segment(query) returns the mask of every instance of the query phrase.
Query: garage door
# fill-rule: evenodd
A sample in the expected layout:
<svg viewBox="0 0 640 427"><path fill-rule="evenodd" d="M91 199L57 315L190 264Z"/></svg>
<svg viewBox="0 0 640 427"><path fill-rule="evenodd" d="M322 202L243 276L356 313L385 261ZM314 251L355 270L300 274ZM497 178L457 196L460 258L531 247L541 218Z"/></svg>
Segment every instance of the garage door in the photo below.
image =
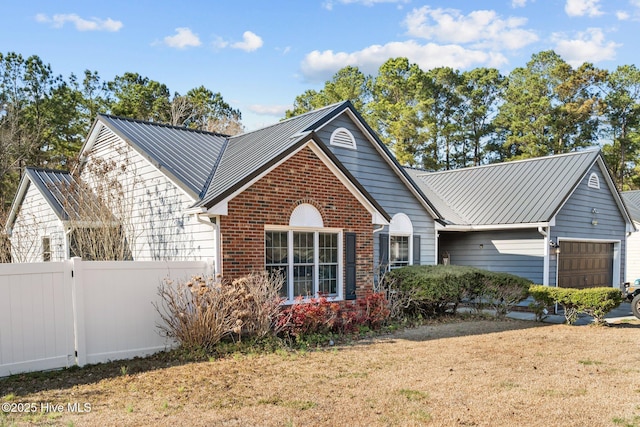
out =
<svg viewBox="0 0 640 427"><path fill-rule="evenodd" d="M573 242L564 242L560 241L560 246L558 278L558 284L560 287L581 288L586 288L603 286L608 287L612 286L613 266L613 243Z"/></svg>

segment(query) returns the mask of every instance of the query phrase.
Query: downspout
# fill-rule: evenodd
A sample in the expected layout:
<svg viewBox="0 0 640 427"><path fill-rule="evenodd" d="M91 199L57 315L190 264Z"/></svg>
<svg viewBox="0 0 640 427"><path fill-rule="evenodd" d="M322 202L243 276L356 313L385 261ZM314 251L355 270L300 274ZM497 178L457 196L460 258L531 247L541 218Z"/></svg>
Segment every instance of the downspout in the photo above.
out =
<svg viewBox="0 0 640 427"><path fill-rule="evenodd" d="M201 216L204 213L196 213L195 215L197 222L212 227L214 232L215 246L215 259L214 259L212 276L216 277L217 276L222 274L221 251L221 246L220 231L217 222L215 221L217 217L206 216L206 219Z"/></svg>
<svg viewBox="0 0 640 427"><path fill-rule="evenodd" d="M544 246L543 244L544 249L543 268L543 286L549 286L550 259L550 247L549 243L550 227L546 227L539 226L538 231L544 238Z"/></svg>

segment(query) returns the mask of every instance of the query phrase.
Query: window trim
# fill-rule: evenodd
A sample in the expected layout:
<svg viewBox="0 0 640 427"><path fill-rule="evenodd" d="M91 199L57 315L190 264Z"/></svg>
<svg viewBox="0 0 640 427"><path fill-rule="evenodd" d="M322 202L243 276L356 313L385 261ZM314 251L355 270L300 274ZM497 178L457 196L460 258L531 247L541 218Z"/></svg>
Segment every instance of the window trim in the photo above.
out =
<svg viewBox="0 0 640 427"><path fill-rule="evenodd" d="M401 211L393 215L389 228L389 236L388 240L389 244L388 253L388 268L389 270L402 267L406 264L398 265L394 265L391 259L392 253L392 241L393 237L407 237L408 243L408 262L406 266L413 265L413 237L414 235L413 224L409 216ZM392 231L394 219L399 223L399 229Z"/></svg>
<svg viewBox="0 0 640 427"><path fill-rule="evenodd" d="M42 236L42 256L43 262L51 262L52 260L51 240L51 236Z"/></svg>
<svg viewBox="0 0 640 427"><path fill-rule="evenodd" d="M294 295L294 284L293 279L294 269L293 246L293 236L295 232L301 232L314 233L314 263L313 294L310 298L317 298L319 287L319 270L320 262L319 257L320 253L319 248L319 234L323 233L328 234L337 234L338 257L337 276L337 293L334 295L326 295L327 299L334 301L340 301L344 300L344 234L343 229L333 228L279 226L273 225L265 225L265 238L264 242L266 243L266 232L287 232L287 295L284 304L292 304L296 302L296 298ZM265 252L263 258L266 266L266 252ZM266 251L266 246L263 242L263 248ZM309 300L305 296L303 300Z"/></svg>

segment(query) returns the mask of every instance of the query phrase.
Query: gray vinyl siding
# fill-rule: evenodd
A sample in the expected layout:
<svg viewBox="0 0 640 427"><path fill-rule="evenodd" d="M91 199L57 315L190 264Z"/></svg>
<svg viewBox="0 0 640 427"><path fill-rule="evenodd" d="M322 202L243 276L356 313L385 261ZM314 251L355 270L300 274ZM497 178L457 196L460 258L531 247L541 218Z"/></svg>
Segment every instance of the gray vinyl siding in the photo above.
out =
<svg viewBox="0 0 640 427"><path fill-rule="evenodd" d="M544 237L535 229L464 232L440 232L440 245L439 252L442 256L446 250L450 255L450 264L471 266L497 272L504 272L514 274L528 279L539 284L543 284L544 256Z"/></svg>
<svg viewBox="0 0 640 427"><path fill-rule="evenodd" d="M343 114L339 116L317 131L317 134L349 171L384 209L391 217L400 212L404 213L411 219L414 235L420 235L420 264L435 264L435 239L434 220L393 169L349 117ZM330 145L331 132L340 127L344 127L352 133L356 141L356 150ZM377 264L379 257L379 247L377 239L374 245L374 258ZM388 233L388 227L385 227L384 233Z"/></svg>
<svg viewBox="0 0 640 427"><path fill-rule="evenodd" d="M620 241L620 272L619 283L611 284L617 286L624 281L625 274L626 232L626 222L614 197L607 184L607 179L596 162L586 174L568 200L556 216L556 221L551 230L551 240L556 241L560 238L583 240ZM556 286L557 261L555 256L550 256L550 286ZM588 188L588 180L592 172L597 173L600 183L600 189ZM591 225L595 215L591 212L594 208L598 211L597 216L597 225Z"/></svg>

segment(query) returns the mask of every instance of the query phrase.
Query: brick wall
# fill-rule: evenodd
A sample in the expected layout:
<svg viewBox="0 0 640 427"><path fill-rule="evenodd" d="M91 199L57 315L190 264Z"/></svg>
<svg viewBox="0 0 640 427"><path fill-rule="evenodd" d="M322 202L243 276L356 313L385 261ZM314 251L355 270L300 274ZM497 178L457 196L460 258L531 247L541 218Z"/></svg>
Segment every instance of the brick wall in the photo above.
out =
<svg viewBox="0 0 640 427"><path fill-rule="evenodd" d="M220 225L222 245L223 273L226 278L233 278L264 270L265 256L264 251L265 225L276 225L288 226L291 213L300 203L309 203L316 207L322 216L325 227L340 228L345 232L355 232L357 248L356 277L358 298L373 288L373 226L371 222L371 215L338 179L309 148L304 148L228 203L228 215L220 217ZM343 252L343 269L346 264Z"/></svg>

